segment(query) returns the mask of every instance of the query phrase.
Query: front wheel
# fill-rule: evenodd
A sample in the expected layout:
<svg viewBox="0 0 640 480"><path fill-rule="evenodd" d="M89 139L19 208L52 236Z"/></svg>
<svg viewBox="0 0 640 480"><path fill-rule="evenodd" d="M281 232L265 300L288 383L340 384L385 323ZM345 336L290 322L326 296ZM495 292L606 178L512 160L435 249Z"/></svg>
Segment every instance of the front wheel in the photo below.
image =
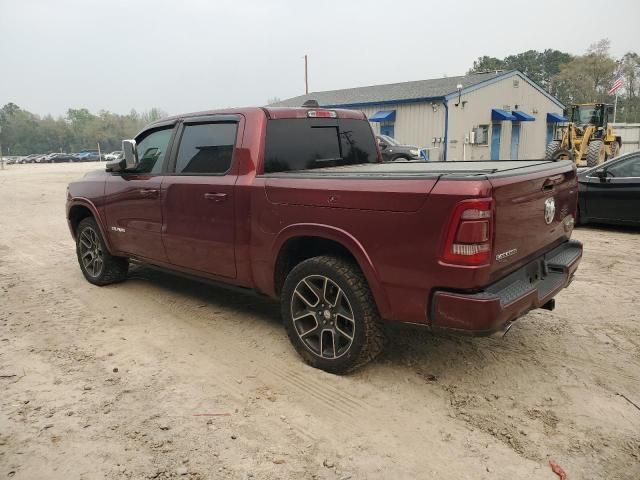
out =
<svg viewBox="0 0 640 480"><path fill-rule="evenodd" d="M605 162L606 156L606 148L604 143L600 140L592 140L588 145L586 156L587 164L588 167L593 167L601 164Z"/></svg>
<svg viewBox="0 0 640 480"><path fill-rule="evenodd" d="M89 217L82 220L78 226L76 236L76 251L81 270L86 280L93 284L101 286L122 281L126 279L129 263L126 258L118 257L111 255L108 251L106 247L99 228L94 218Z"/></svg>
<svg viewBox="0 0 640 480"><path fill-rule="evenodd" d="M309 365L336 374L347 373L369 362L381 352L384 346L384 331L375 303L366 281L358 266L347 260L332 256L320 256L306 260L294 267L286 278L281 294L281 308L283 320L290 340L298 352Z"/></svg>

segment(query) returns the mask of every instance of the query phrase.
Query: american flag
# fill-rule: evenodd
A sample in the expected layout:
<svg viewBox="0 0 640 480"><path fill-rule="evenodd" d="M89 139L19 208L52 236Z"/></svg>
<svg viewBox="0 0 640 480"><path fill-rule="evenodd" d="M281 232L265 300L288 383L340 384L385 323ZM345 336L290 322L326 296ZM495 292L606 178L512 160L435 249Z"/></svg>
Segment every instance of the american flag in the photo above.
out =
<svg viewBox="0 0 640 480"><path fill-rule="evenodd" d="M608 92L609 95L613 95L619 89L623 86L623 78L621 69L618 69L614 74L613 78L613 82L611 87Z"/></svg>

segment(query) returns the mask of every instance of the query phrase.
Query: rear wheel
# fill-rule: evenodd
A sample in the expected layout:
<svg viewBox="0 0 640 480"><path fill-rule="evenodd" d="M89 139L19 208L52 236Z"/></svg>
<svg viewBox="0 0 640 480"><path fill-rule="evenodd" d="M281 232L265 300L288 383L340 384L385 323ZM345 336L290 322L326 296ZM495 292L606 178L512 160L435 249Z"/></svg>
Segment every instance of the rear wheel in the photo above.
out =
<svg viewBox="0 0 640 480"><path fill-rule="evenodd" d="M111 255L108 251L97 224L94 218L89 217L82 220L78 226L76 236L76 251L81 270L87 281L93 284L101 286L122 281L126 278L129 264L126 258Z"/></svg>
<svg viewBox="0 0 640 480"><path fill-rule="evenodd" d="M574 158L573 152L569 151L571 150L561 148L561 144L562 142L558 140L554 140L548 144L545 153L545 160L557 161L562 160L573 160Z"/></svg>
<svg viewBox="0 0 640 480"><path fill-rule="evenodd" d="M357 265L347 260L332 256L319 256L304 261L295 267L286 278L281 295L281 307L283 320L290 340L303 359L310 365L335 374L347 373L369 362L382 351L384 344L384 336L383 327L374 301L366 281Z"/></svg>
<svg viewBox="0 0 640 480"><path fill-rule="evenodd" d="M592 167L604 163L606 156L606 148L604 143L600 140L593 140L588 144L587 155L586 153L587 166Z"/></svg>

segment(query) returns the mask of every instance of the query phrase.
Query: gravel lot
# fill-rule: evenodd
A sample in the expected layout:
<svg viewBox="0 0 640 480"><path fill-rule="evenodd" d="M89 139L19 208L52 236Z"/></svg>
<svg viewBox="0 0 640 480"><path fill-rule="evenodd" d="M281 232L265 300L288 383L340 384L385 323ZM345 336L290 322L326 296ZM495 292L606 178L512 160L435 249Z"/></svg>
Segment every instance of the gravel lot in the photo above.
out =
<svg viewBox="0 0 640 480"><path fill-rule="evenodd" d="M640 231L605 228L579 228L574 236L585 243L585 255L574 284L558 296L555 312L537 311L520 320L505 338L436 338L420 330L392 330L390 346L379 360L350 376L336 377L305 366L296 355L279 323L277 305L264 298L239 294L138 267L123 284L100 288L89 285L80 273L64 216L66 183L99 166L95 164L58 164L50 165L11 165L0 176L0 478L39 479L149 478L231 479L558 479L549 466L550 459L566 470L569 479L640 479Z"/></svg>

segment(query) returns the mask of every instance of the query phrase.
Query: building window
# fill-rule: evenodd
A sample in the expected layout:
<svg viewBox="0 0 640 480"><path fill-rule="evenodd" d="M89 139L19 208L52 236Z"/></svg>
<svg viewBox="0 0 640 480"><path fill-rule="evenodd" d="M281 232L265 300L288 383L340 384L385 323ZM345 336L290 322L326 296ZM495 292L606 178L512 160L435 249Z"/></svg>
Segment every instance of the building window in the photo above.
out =
<svg viewBox="0 0 640 480"><path fill-rule="evenodd" d="M488 139L489 125L480 125L474 129L475 135L475 145L488 145Z"/></svg>

